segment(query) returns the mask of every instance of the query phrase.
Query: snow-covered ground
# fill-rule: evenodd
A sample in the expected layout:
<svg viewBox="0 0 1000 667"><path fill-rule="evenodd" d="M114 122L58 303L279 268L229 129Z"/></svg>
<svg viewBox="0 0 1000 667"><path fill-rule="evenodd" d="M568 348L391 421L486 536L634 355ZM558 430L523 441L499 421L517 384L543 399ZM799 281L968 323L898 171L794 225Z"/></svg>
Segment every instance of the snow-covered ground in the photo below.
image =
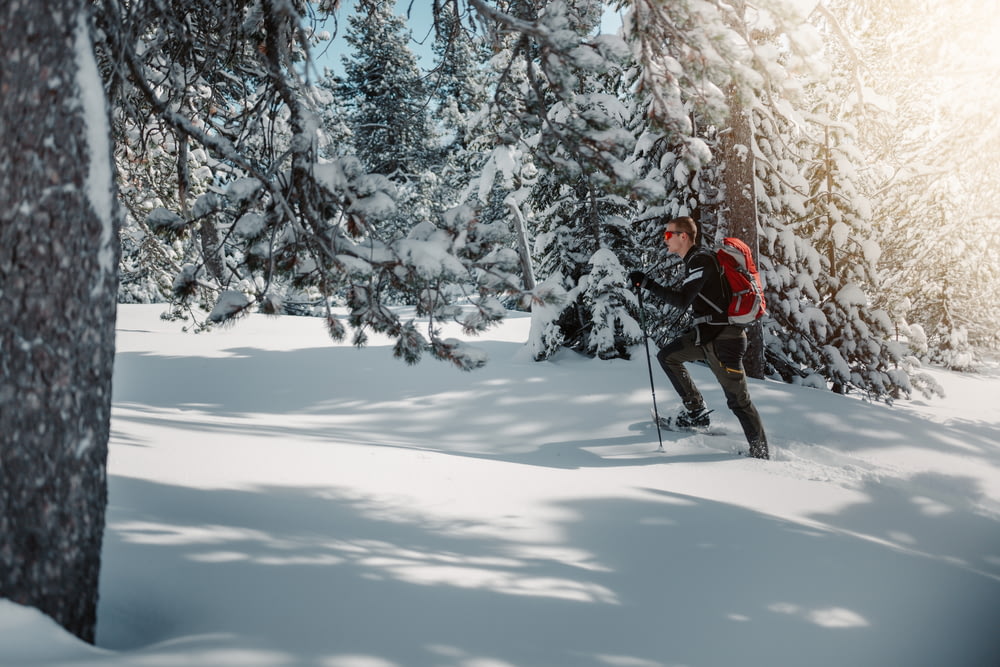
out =
<svg viewBox="0 0 1000 667"><path fill-rule="evenodd" d="M930 370L949 395L945 399L900 401L893 407L775 382L753 382L751 389L772 439L772 462L734 456L742 436L707 368L692 369L727 436L665 434L662 454L649 419L650 394L645 355L638 347L632 361L601 362L563 351L553 362L533 363L522 350L530 320L517 314L478 342L492 358L486 369L467 374L430 359L413 368L393 359L382 341L362 350L329 342L320 319L252 317L229 330L194 335L158 318L162 306L120 307L107 518L97 648L80 643L36 611L0 600L0 665L315 665L327 667L444 667L905 666L996 667L1000 653L1000 372L969 375ZM662 413L677 405L661 372L654 368Z"/></svg>

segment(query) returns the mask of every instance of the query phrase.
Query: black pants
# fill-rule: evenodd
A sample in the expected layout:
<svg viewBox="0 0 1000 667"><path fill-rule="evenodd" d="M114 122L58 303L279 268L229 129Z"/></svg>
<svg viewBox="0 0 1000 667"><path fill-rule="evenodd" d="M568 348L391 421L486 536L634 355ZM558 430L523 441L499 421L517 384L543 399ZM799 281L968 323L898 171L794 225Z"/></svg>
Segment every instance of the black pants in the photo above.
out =
<svg viewBox="0 0 1000 667"><path fill-rule="evenodd" d="M696 344L697 336L694 329L672 341L658 352L657 359L687 409L694 410L704 407L704 399L684 366L685 362L706 361L724 391L728 406L738 419L750 446L750 455L761 458L768 458L767 439L759 413L751 401L744 371L743 360L748 345L745 332L739 327L726 326L714 340L704 345Z"/></svg>

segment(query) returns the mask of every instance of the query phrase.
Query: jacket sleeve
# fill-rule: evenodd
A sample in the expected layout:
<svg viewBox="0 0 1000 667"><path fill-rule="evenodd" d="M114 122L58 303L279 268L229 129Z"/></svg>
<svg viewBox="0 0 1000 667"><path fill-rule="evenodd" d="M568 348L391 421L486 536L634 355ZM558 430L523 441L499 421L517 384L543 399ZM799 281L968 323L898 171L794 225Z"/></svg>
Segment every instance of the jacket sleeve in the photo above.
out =
<svg viewBox="0 0 1000 667"><path fill-rule="evenodd" d="M687 274L679 289L674 289L662 286L647 278L645 285L646 289L666 303L679 309L686 310L694 301L702 290L708 277L710 258L706 258L702 252L692 258Z"/></svg>

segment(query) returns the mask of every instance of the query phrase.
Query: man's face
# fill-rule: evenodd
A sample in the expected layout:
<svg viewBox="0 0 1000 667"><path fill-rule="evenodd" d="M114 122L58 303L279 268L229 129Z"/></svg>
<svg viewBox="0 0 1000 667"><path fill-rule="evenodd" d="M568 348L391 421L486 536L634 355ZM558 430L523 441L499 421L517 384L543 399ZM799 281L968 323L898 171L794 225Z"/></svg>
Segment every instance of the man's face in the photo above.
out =
<svg viewBox="0 0 1000 667"><path fill-rule="evenodd" d="M673 224L668 224L664 236L667 247L669 252L680 255L686 234L679 232Z"/></svg>

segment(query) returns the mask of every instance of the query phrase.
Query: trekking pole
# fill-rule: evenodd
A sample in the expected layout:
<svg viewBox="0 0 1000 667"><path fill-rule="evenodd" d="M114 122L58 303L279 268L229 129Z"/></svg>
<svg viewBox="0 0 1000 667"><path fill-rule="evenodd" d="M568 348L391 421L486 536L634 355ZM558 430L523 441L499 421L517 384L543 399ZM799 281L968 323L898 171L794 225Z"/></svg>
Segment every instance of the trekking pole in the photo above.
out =
<svg viewBox="0 0 1000 667"><path fill-rule="evenodd" d="M655 391L649 346L649 341L645 323L643 299L642 298L642 287L637 284L636 291L638 298L638 304L640 316L640 325L642 329L644 338L644 345L646 349L647 362L652 398L653 410L653 414L657 432L659 444L658 451L664 451L658 411L656 402Z"/></svg>

